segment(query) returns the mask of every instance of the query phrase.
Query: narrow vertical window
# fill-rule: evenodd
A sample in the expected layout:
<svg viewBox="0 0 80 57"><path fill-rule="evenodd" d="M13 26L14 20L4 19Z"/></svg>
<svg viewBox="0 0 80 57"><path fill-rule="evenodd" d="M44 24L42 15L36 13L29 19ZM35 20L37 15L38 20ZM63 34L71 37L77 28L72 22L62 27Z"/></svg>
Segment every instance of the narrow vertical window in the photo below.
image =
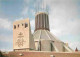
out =
<svg viewBox="0 0 80 57"><path fill-rule="evenodd" d="M40 52L41 50L41 40L40 42Z"/></svg>
<svg viewBox="0 0 80 57"><path fill-rule="evenodd" d="M16 25L14 25L14 29L16 29Z"/></svg>
<svg viewBox="0 0 80 57"><path fill-rule="evenodd" d="M39 28L41 28L41 14L39 14Z"/></svg>
<svg viewBox="0 0 80 57"><path fill-rule="evenodd" d="M39 15L37 15L37 28L39 28Z"/></svg>
<svg viewBox="0 0 80 57"><path fill-rule="evenodd" d="M53 47L52 43L50 43L51 45L51 51L53 51Z"/></svg>
<svg viewBox="0 0 80 57"><path fill-rule="evenodd" d="M23 27L23 22L22 25Z"/></svg>
<svg viewBox="0 0 80 57"><path fill-rule="evenodd" d="M27 25L29 24L25 23L25 28L29 26Z"/></svg>
<svg viewBox="0 0 80 57"><path fill-rule="evenodd" d="M45 18L44 19L44 28L46 28L46 14L44 14Z"/></svg>
<svg viewBox="0 0 80 57"><path fill-rule="evenodd" d="M42 14L42 28L44 28L44 14Z"/></svg>
<svg viewBox="0 0 80 57"><path fill-rule="evenodd" d="M19 23L18 26L19 28Z"/></svg>

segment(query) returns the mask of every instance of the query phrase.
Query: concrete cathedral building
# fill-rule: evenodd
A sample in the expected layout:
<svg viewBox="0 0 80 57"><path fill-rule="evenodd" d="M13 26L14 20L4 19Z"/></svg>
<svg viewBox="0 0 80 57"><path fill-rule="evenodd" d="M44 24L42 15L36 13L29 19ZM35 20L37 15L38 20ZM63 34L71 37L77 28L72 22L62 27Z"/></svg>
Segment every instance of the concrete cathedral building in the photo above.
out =
<svg viewBox="0 0 80 57"><path fill-rule="evenodd" d="M49 51L62 52L72 52L73 51L68 45L68 44L63 42L58 39L53 35L50 33L49 22L49 18L48 13L44 12L38 12L35 17L35 32L33 33L33 37L35 42L35 46L37 51Z"/></svg>
<svg viewBox="0 0 80 57"><path fill-rule="evenodd" d="M29 19L25 19L17 21L16 20L13 24L13 47L14 51L48 51L63 52L73 52L73 50L69 47L67 43L65 43L56 38L55 36L51 34L49 26L49 16L47 12L37 12L35 16L35 29L33 35L31 32L30 22Z"/></svg>
<svg viewBox="0 0 80 57"><path fill-rule="evenodd" d="M50 31L49 20L49 15L47 11L47 7L46 9L39 10L42 8L36 9L37 13L36 11L35 18L35 28L34 33L31 33L31 28L29 18L15 21L13 23L13 51L11 51L7 54L3 54L7 57L80 57L80 51L79 53L77 47L75 51L73 51L68 45L68 43L65 43L60 40L56 37L55 38L55 34L54 36ZM37 6L39 7L38 4Z"/></svg>

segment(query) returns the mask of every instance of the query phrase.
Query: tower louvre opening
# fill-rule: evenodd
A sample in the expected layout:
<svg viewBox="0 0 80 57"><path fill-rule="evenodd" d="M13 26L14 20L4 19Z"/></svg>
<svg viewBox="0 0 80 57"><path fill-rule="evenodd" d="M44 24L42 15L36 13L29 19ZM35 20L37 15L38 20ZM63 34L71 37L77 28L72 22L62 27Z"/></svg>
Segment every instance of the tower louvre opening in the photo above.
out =
<svg viewBox="0 0 80 57"><path fill-rule="evenodd" d="M44 12L40 12L36 14L35 19L35 31L41 29L50 31L49 30L49 19L48 21L49 17L48 19L48 14Z"/></svg>

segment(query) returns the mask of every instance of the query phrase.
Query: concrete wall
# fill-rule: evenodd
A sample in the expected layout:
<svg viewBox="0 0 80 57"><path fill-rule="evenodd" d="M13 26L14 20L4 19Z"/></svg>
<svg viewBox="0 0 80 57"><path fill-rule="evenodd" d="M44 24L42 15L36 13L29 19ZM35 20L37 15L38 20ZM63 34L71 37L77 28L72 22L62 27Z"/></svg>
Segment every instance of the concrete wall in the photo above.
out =
<svg viewBox="0 0 80 57"><path fill-rule="evenodd" d="M51 51L51 40L41 40L41 51Z"/></svg>
<svg viewBox="0 0 80 57"><path fill-rule="evenodd" d="M51 52L11 52L7 55L9 55L9 57L13 57L11 56L16 57L52 57L50 56L59 57L80 57L80 52L72 53L63 53ZM22 56L19 55L22 54Z"/></svg>
<svg viewBox="0 0 80 57"><path fill-rule="evenodd" d="M59 52L63 52L64 51L63 44L64 46L63 42L61 42L55 41L54 43L56 47L59 51Z"/></svg>
<svg viewBox="0 0 80 57"><path fill-rule="evenodd" d="M24 52L25 50L28 51L32 48L34 48L35 44L34 46L34 42L31 32L29 19L22 19L24 20L15 21L13 24L13 49L17 51L21 50L19 51L23 50ZM25 28L25 24L27 24L26 26Z"/></svg>

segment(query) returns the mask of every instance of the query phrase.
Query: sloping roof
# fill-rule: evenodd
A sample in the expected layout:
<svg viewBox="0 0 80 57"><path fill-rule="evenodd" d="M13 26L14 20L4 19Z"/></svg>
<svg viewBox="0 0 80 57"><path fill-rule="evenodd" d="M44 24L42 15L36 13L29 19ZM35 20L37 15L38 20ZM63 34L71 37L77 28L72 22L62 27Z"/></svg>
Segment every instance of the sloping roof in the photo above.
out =
<svg viewBox="0 0 80 57"><path fill-rule="evenodd" d="M41 39L49 40L63 42L58 39L47 30L38 30L34 32L33 37L35 41L39 41Z"/></svg>
<svg viewBox="0 0 80 57"><path fill-rule="evenodd" d="M58 47L60 47L60 45L65 48L65 50L67 50L66 52L73 52L73 50L64 44L64 42L61 41L55 37L55 35L53 35L50 33L50 31L47 30L38 30L34 32L33 37L35 42L38 41L38 45L36 50L38 50L39 47L39 42L40 40L51 40L52 41L55 42L55 43L52 43L53 46L55 51L56 50L56 52L59 52L61 50ZM63 45L61 45L61 43L63 43ZM58 42L58 43L57 42ZM57 44L56 43L57 43ZM58 46L59 45L59 46ZM63 50L64 50L64 49Z"/></svg>

